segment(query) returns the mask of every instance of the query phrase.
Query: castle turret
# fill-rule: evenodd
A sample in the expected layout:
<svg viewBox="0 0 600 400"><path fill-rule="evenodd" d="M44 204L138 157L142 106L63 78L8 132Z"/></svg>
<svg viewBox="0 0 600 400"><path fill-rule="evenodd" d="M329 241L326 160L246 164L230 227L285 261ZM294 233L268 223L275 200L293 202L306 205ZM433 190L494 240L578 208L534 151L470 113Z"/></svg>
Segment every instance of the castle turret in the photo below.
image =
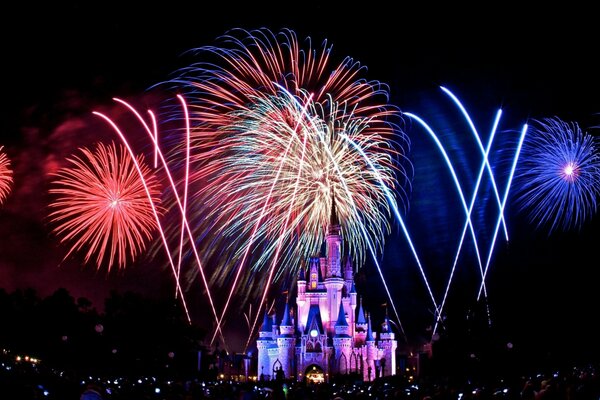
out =
<svg viewBox="0 0 600 400"><path fill-rule="evenodd" d="M285 378L289 378L295 374L294 367L295 339L294 331L295 329L290 313L289 304L287 300L282 318L282 321L279 327L280 331L280 334L277 338L277 346L279 350L278 358L281 363L281 367L283 371L283 375Z"/></svg>
<svg viewBox="0 0 600 400"><path fill-rule="evenodd" d="M298 293L297 302L300 301L305 301L306 285L306 277L305 268L301 267L298 274L297 281L297 285Z"/></svg>
<svg viewBox="0 0 600 400"><path fill-rule="evenodd" d="M319 284L322 280L321 276L320 265L320 258L316 257L311 257L310 260L309 265L308 290L314 291L319 289Z"/></svg>
<svg viewBox="0 0 600 400"><path fill-rule="evenodd" d="M340 302L340 308L339 306L338 316L335 327L335 332L336 336L343 335L348 335L349 333L349 326L346 319L344 307L342 302Z"/></svg>
<svg viewBox="0 0 600 400"><path fill-rule="evenodd" d="M357 320L356 318L355 331L356 338L355 341L355 345L360 346L364 344L366 340L367 332L368 325L366 320L362 304L362 297L359 302Z"/></svg>
<svg viewBox="0 0 600 400"><path fill-rule="evenodd" d="M365 380L372 381L375 377L376 368L375 367L375 360L379 359L378 349L376 345L375 337L372 331L371 319L369 314L368 321L368 325L365 343L366 349L366 364L367 368L364 372L365 376Z"/></svg>
<svg viewBox="0 0 600 400"><path fill-rule="evenodd" d="M271 320L269 317L267 312L265 311L262 325L259 331L259 337L257 340L257 356L258 360L257 371L260 378L267 379L267 377L271 375L271 364L268 352L268 349L276 346L273 336Z"/></svg>
<svg viewBox="0 0 600 400"><path fill-rule="evenodd" d="M349 292L354 283L353 268L350 258L347 258L344 268L344 278L346 287Z"/></svg>
<svg viewBox="0 0 600 400"><path fill-rule="evenodd" d="M286 301L284 312L282 317L282 321L279 328L280 328L280 334L283 335L292 335L293 337L294 332L294 328L292 320L289 306L289 302Z"/></svg>
<svg viewBox="0 0 600 400"><path fill-rule="evenodd" d="M306 315L308 311L309 303L307 301L307 297L306 293L307 285L305 267L301 265L297 280L297 290L296 303L298 320L297 323L301 325L300 330L301 330L305 322L300 320L300 316Z"/></svg>
<svg viewBox="0 0 600 400"><path fill-rule="evenodd" d="M340 306L337 320L335 326L335 334L333 338L333 345L335 353L335 362L337 372L341 374L348 372L352 349L352 338L350 334L350 328L347 322L343 303L340 303Z"/></svg>
<svg viewBox="0 0 600 400"><path fill-rule="evenodd" d="M396 358L395 356L398 343L391 328L390 321L386 310L386 315L382 326L382 330L379 336L378 346L382 351L382 356L380 360L381 376L394 375L396 374Z"/></svg>
<svg viewBox="0 0 600 400"><path fill-rule="evenodd" d="M357 294L354 282L352 283L349 294L349 303L351 311L349 315L350 334L354 337L356 330L356 318L357 298Z"/></svg>

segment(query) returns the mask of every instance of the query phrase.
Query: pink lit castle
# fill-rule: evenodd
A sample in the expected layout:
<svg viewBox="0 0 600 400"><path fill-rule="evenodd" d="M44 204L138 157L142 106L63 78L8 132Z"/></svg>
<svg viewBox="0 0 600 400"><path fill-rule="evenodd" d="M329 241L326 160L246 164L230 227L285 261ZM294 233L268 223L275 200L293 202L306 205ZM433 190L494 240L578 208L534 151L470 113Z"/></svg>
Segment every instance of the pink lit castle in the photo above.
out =
<svg viewBox="0 0 600 400"><path fill-rule="evenodd" d="M338 375L351 374L366 381L372 381L378 377L396 374L396 357L397 341L386 316L379 334L373 332L370 317L366 318L361 302L357 302L352 263L348 258L342 268L340 227L333 204L330 222L326 237L326 257L311 257L307 270L302 267L297 278L296 315L294 319L288 301L279 320L275 314L271 317L266 314L257 339L258 360L257 373L262 380L289 379L310 382L326 382Z"/></svg>

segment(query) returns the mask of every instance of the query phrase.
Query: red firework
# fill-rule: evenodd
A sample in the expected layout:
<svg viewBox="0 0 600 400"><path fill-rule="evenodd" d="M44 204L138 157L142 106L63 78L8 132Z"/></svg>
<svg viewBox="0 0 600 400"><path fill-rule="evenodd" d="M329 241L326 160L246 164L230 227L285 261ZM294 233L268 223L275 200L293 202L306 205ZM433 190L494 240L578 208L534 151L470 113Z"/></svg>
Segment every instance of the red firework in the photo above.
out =
<svg viewBox="0 0 600 400"><path fill-rule="evenodd" d="M81 155L67 159L69 164L56 173L49 193L55 196L49 207L53 210L49 215L50 221L54 224L53 231L59 237L61 242L70 244L71 248L65 258L75 252L84 251L86 264L93 256L99 269L108 258L108 270L116 260L120 268L125 267L128 260L133 261L144 249L158 227L158 216L154 205L160 203L158 182L144 161L143 155L138 155L134 161L123 145L118 147L113 143L106 145L98 143L94 151L81 147Z"/></svg>
<svg viewBox="0 0 600 400"><path fill-rule="evenodd" d="M12 187L13 179L12 177L13 175L9 159L3 150L4 146L0 146L0 204L4 204L3 203L10 192Z"/></svg>

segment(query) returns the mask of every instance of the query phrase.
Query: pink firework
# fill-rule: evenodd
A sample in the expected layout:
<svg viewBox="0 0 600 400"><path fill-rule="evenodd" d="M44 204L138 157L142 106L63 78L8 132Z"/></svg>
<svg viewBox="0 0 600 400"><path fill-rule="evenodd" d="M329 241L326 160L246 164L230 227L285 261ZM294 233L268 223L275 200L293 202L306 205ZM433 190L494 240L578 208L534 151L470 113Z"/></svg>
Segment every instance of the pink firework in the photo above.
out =
<svg viewBox="0 0 600 400"><path fill-rule="evenodd" d="M53 231L60 239L61 243L69 243L72 247L65 258L75 252L85 252L85 263L94 258L99 269L108 258L108 270L116 262L120 268L124 268L128 260L133 261L145 248L158 226L154 205L159 203L159 192L158 183L141 155L134 160L123 145L118 147L113 143L106 145L98 143L94 151L84 148L80 149L81 155L67 159L69 166L60 169L56 174L49 193L55 196L50 206L53 211L48 215L54 226Z"/></svg>
<svg viewBox="0 0 600 400"><path fill-rule="evenodd" d="M3 203L10 192L12 187L13 179L12 177L13 175L9 159L3 150L4 146L0 146L0 204L4 204Z"/></svg>

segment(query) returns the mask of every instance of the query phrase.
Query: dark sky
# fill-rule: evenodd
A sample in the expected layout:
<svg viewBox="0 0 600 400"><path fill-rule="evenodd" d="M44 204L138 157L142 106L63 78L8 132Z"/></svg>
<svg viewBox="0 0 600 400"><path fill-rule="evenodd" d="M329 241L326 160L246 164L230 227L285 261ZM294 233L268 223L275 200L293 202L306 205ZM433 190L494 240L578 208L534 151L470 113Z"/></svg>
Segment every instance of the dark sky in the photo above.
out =
<svg viewBox="0 0 600 400"><path fill-rule="evenodd" d="M438 86L450 88L467 107L477 123L487 129L497 109L502 107L504 128L517 130L530 119L557 116L580 124L592 134L599 121L600 101L597 56L598 36L594 10L567 6L530 10L508 4L470 8L455 5L399 4L393 8L375 1L352 7L346 3L295 3L291 6L205 5L173 1L154 6L144 4L136 7L119 2L81 3L15 4L1 28L4 87L0 117L0 141L14 165L16 186L0 211L0 288L34 287L44 295L64 286L74 295L91 298L98 307L109 290L146 289L151 293L171 293L173 284L168 271L138 267L108 272L61 259L64 253L50 235L44 221L45 175L78 145L87 144L93 109L113 110L112 96L152 105L147 89L181 66L181 54L190 48L214 44L216 38L231 28L292 28L300 38L311 36L316 44L327 38L338 60L350 56L368 67L368 77L390 84L391 101L402 109L443 124L460 118ZM594 219L579 231L551 235L532 229L518 212L506 210L511 242L499 244L487 283L492 321L503 329L508 340L529 345L540 338L541 345L568 353L593 339L592 327L599 300L593 295L596 284L598 222ZM403 326L414 336L426 335L427 297L423 295L423 283L400 235L388 239L384 262ZM437 208L440 216L418 214L426 199L434 199L430 183L423 183L416 175L409 223L422 227L453 222L454 205L449 200ZM432 232L417 236L419 249L430 263L448 265L454 253L445 253L448 232L438 241ZM452 319L466 318L472 306L472 283L457 284L452 288L459 293ZM425 171L428 161L417 151L427 146L421 137L413 137L415 171ZM364 301L374 307L387 299L375 297ZM367 268L368 278L377 286L379 277ZM105 133L94 132L99 141ZM600 346L590 343L595 352Z"/></svg>

